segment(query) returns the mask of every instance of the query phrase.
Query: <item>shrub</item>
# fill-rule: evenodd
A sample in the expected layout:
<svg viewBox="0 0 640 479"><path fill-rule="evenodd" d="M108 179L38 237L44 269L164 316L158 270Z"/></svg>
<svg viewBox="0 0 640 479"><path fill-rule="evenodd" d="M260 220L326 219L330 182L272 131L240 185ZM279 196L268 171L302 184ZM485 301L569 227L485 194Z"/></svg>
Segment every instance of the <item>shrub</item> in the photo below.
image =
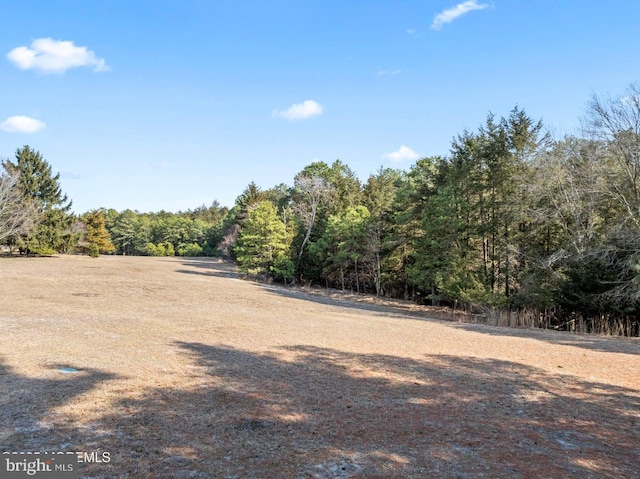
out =
<svg viewBox="0 0 640 479"><path fill-rule="evenodd" d="M100 255L99 246L95 243L91 243L89 247L89 251L88 253L90 257L94 258L98 258Z"/></svg>
<svg viewBox="0 0 640 479"><path fill-rule="evenodd" d="M159 256L157 246L150 242L146 244L144 248L144 253L149 256Z"/></svg>
<svg viewBox="0 0 640 479"><path fill-rule="evenodd" d="M203 249L199 244L195 243L192 243L185 246L179 250L180 255L183 256L188 256L192 257L195 256L199 256L203 254Z"/></svg>
<svg viewBox="0 0 640 479"><path fill-rule="evenodd" d="M32 254L46 256L56 255L57 251L51 248L47 247L35 247L37 248L29 249L29 253Z"/></svg>

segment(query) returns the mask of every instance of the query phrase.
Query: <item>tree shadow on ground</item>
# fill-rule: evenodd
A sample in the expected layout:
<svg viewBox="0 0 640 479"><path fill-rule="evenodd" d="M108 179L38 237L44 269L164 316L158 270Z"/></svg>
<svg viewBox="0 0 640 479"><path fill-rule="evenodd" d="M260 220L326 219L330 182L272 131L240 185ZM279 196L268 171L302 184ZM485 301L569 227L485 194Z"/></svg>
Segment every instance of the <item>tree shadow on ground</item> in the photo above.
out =
<svg viewBox="0 0 640 479"><path fill-rule="evenodd" d="M297 479L451 478L501 477L518 478L631 478L637 473L640 418L640 391L560 375L506 361L435 355L418 360L394 356L348 353L332 349L307 346L284 347L269 353L254 353L226 346L179 342L172 345L191 360L190 380L174 387L150 387L133 396L122 398L95 424L95 429L110 432L100 436L74 426L58 428L52 439L70 440L77 449L90 442L93 447L111 452L114 461L108 466L85 464L81 472L93 478L293 478ZM32 399L44 395L48 385L28 382L22 386ZM30 412L16 404L12 408L23 415ZM6 419L12 425L15 417L10 414ZM37 413L46 415L47 405Z"/></svg>
<svg viewBox="0 0 640 479"><path fill-rule="evenodd" d="M352 298L339 298L340 293L339 290L334 290L332 295L327 294L326 290L323 289L318 292L309 291L299 288L284 287L279 285L271 285L259 284L260 287L269 293L282 297L307 301L319 304L374 313L390 317L414 319L431 320L423 312L413 311L397 306L388 305L377 303L365 302L365 300L373 300L373 297L362 295L362 301Z"/></svg>
<svg viewBox="0 0 640 479"><path fill-rule="evenodd" d="M71 446L67 432L68 426L64 417L56 413L55 409L90 391L103 382L116 379L117 376L93 369L80 369L68 364L47 365L46 369L58 378L30 378L18 374L3 362L0 365L0 428L0 452L29 452L62 451Z"/></svg>
<svg viewBox="0 0 640 479"><path fill-rule="evenodd" d="M458 320L450 319L442 319L442 311L432 314L426 306L424 310L410 310L400 303L398 305L386 304L367 303L349 298L342 299L324 295L311 293L295 288L288 288L277 285L259 285L269 293L284 297L309 301L320 304L341 307L380 314L389 317L434 321L453 327L495 336L517 337L534 339L553 344L577 347L597 351L622 353L636 355L640 354L640 339L636 338L599 336L597 335L540 329L523 329L504 326L493 326L480 323L464 321L464 314L457 316Z"/></svg>
<svg viewBox="0 0 640 479"><path fill-rule="evenodd" d="M182 269L176 270L176 272L188 274L193 274L214 277L240 279L244 277L245 275L239 272L237 266L233 263L228 261L224 261L218 258L208 258L210 257L198 258L193 258L186 259L182 258L180 260L181 265L192 268L196 268L195 270L187 269Z"/></svg>
<svg viewBox="0 0 640 479"><path fill-rule="evenodd" d="M373 304L364 300L373 300L373 296L367 295L361 295L362 301L337 297L342 293L338 290L330 290L334 295L329 295L325 289L319 288L315 291L298 287L286 286L279 284L270 284L257 281L252 283L272 294L287 298L305 300L319 304L354 309L360 311L366 311L383 314L387 316L412 318L417 319L425 319L424 313L405 310L398 306L390 306L382 304ZM182 265L198 269L180 269L175 271L179 273L230 279L246 279L248 275L238 272L236 265L232 263L211 258L193 258L188 261L181 261Z"/></svg>
<svg viewBox="0 0 640 479"><path fill-rule="evenodd" d="M332 290L334 294L330 295L323 289L316 292L296 287L289 287L281 285L272 285L256 282L255 284L269 293L286 298L308 301L319 304L370 312L391 317L435 321L471 331L497 336L532 338L549 343L605 352L615 352L636 355L640 354L640 340L636 338L605 337L595 335L538 329L520 329L503 326L495 326L442 319L442 314L435 315L427 311L413 311L399 302L395 305L365 302L365 299L373 302L373 296L363 295L362 301L351 298L340 298L339 290ZM235 264L215 258L192 258L187 261L182 261L181 265L197 268L197 270L182 269L176 271L185 274L200 274L206 276L230 279L242 279L244 275L238 272Z"/></svg>
<svg viewBox="0 0 640 479"><path fill-rule="evenodd" d="M458 323L451 326L469 331L496 336L514 337L534 339L558 345L577 347L596 351L621 353L625 354L636 355L640 355L640 338L617 337L613 337L581 333L577 333L540 329L522 329L498 326L492 326L479 324L461 323Z"/></svg>

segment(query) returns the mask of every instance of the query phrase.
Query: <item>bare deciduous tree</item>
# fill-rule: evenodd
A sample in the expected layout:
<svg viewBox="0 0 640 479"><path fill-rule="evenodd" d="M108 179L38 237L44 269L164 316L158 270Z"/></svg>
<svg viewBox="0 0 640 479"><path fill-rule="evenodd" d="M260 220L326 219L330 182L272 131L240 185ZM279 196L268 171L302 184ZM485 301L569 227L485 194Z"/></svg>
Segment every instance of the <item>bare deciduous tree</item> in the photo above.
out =
<svg viewBox="0 0 640 479"><path fill-rule="evenodd" d="M621 175L612 182L610 192L622 205L627 211L630 219L640 228L640 84L630 84L624 95L616 98L594 96L589 103L586 116L583 122L587 135L606 144L612 157L618 165Z"/></svg>
<svg viewBox="0 0 640 479"><path fill-rule="evenodd" d="M608 158L616 165L606 177L606 194L616 202L621 211L622 215L608 233L610 248L601 248L599 252L603 262L609 262L620 267L619 279L616 285L608 294L615 299L632 304L640 301L640 84L630 84L623 95L613 98L594 95L590 102L584 122L586 133L606 145Z"/></svg>
<svg viewBox="0 0 640 479"><path fill-rule="evenodd" d="M607 188L606 184L607 166L602 157L603 153L601 143L570 137L566 137L538 159L533 177L529 179L529 190L537 200L537 205L529 212L544 229L553 224L562 230L567 241L566 247L570 247L571 253L581 254L592 246L592 242L598 233L597 229L602 224L607 205Z"/></svg>
<svg viewBox="0 0 640 479"><path fill-rule="evenodd" d="M313 227L316 219L319 206L330 198L332 191L331 185L324 179L318 176L310 176L302 174L298 174L294 180L295 191L298 199L294 204L294 210L306 228L305 236L301 245L296 264L296 273L298 272L299 266L306 246L310 238Z"/></svg>
<svg viewBox="0 0 640 479"><path fill-rule="evenodd" d="M0 174L0 244L4 243L10 238L25 234L36 224L38 215L36 208L24 197L18 186L18 173L8 174Z"/></svg>

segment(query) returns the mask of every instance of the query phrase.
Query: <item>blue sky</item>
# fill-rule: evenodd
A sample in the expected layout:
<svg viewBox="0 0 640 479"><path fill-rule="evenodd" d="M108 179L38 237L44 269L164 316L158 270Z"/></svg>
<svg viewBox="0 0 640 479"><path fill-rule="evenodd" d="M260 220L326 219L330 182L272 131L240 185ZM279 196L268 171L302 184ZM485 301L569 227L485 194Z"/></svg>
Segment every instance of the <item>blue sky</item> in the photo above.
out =
<svg viewBox="0 0 640 479"><path fill-rule="evenodd" d="M579 132L579 120L592 93L620 95L629 83L640 81L640 3L634 0L438 1L315 0L229 1L190 0L66 1L3 0L2 7L3 30L0 39L0 158L13 158L16 149L26 144L40 151L61 176L62 186L79 213L95 208L181 211L217 200L228 207L251 180L266 189L279 183L292 184L294 175L310 162L343 160L364 180L381 166L408 169L417 157L447 154L453 137L465 129L476 130L490 111L502 117L517 105L558 135Z"/></svg>

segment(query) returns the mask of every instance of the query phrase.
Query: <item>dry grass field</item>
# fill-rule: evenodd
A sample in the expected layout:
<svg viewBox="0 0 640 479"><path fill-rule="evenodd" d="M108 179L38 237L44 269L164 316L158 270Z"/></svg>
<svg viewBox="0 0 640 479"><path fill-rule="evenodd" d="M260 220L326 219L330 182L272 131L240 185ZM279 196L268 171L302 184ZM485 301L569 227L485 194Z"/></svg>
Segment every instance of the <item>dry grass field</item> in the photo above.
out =
<svg viewBox="0 0 640 479"><path fill-rule="evenodd" d="M0 452L47 451L109 452L109 462L86 462L79 465L81 478L290 478L294 479L371 478L640 478L640 342L636 339L593 337L546 331L517 330L429 319L429 310L401 302L377 301L260 284L242 280L231 265L212 259L62 256L51 258L0 258Z"/></svg>

